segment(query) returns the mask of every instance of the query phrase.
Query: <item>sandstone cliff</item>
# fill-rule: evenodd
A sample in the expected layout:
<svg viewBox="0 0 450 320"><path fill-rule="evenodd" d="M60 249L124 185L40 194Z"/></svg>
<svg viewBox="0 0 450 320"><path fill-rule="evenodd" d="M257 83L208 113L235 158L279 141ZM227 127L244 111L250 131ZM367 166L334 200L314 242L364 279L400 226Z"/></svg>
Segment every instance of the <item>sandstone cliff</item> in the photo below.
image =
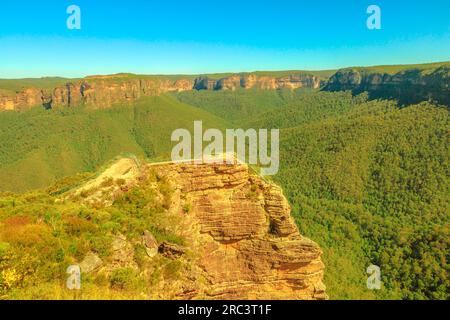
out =
<svg viewBox="0 0 450 320"><path fill-rule="evenodd" d="M41 105L47 109L58 107L69 107L81 104L86 104L96 108L106 108L115 103L124 103L132 101L144 96L158 95L165 92L195 90L235 90L239 88L250 89L250 88L269 89L289 88L293 89L302 87L311 88L319 88L320 82L318 77L310 75L293 75L279 78L253 75L236 75L219 79L213 79L206 77L199 77L195 79L181 78L175 80L160 78L126 78L107 76L88 77L78 82L69 82L63 86L59 86L50 90L45 90L37 88L26 88L19 92L13 93L0 93L0 110L23 110L34 106Z"/></svg>
<svg viewBox="0 0 450 320"><path fill-rule="evenodd" d="M245 75L234 75L216 80L208 77L201 77L197 79L194 87L198 90L235 90L241 88L248 89L255 88L267 90L272 90L284 88L294 89L301 88L311 88L316 89L320 87L320 80L317 76L305 74L291 75L283 77L258 76L253 74L247 74Z"/></svg>
<svg viewBox="0 0 450 320"><path fill-rule="evenodd" d="M356 94L366 91L369 93L370 98L380 98L397 99L402 104L407 104L416 103L426 100L433 100L446 105L450 105L450 90L449 86L450 80L450 66L443 65L428 72L420 69L415 68L409 69L392 74L384 72L378 72L365 69L345 69L339 71L331 77L324 88L327 91L335 91L350 90Z"/></svg>
<svg viewBox="0 0 450 320"><path fill-rule="evenodd" d="M144 232L142 241L145 245L149 259L156 259L160 256L179 262L187 266L178 279L169 279L158 284L154 297L164 299L327 299L323 282L324 265L321 260L322 251L316 243L300 235L291 215L289 205L278 186L266 182L251 172L246 164L214 164L170 163L139 165L133 159L120 159L96 179L64 196L70 198L83 192L91 194L84 197L84 202L92 204L99 201L106 206L111 205L111 196L141 186L149 172L156 173L159 178L170 183L171 195L163 219L170 219L169 229L186 239L184 247L165 242L158 244L149 231ZM106 265L97 272L107 272L121 266L135 266L133 248L128 244L141 241L137 239L126 239L120 234L115 241L130 249L119 251L114 244L114 263ZM120 188L101 182L106 179L119 179L124 181ZM159 192L157 182L149 188ZM87 256L88 261L98 261ZM93 192L87 190L98 186ZM140 270L144 273L152 271Z"/></svg>
<svg viewBox="0 0 450 320"><path fill-rule="evenodd" d="M191 90L193 85L192 81L185 79L180 79L175 81L159 79L127 79L100 77L88 78L78 82L70 82L65 85L57 87L51 90L43 90L35 88L29 88L17 93L13 95L3 94L0 93L0 110L21 110L32 107L37 105L41 105L48 109L61 106L69 107L83 103L98 108L105 108L110 106L115 103L124 103L135 100L143 96L156 95L170 91L178 91Z"/></svg>
<svg viewBox="0 0 450 320"><path fill-rule="evenodd" d="M168 77L128 76L116 75L87 77L80 81L69 82L65 85L50 89L32 88L24 88L17 92L10 92L0 91L0 110L24 110L34 106L41 105L48 109L56 107L68 107L80 104L86 104L95 108L106 108L115 103L124 103L132 101L144 96L158 95L165 92L195 90L226 90L249 89L255 88L264 90L308 88L317 89L321 88L326 91L336 91L351 90L355 95L365 91L369 92L370 98L377 98L396 99L402 104L416 103L426 100L433 100L445 105L450 105L450 67L448 62L428 65L410 66L402 66L400 71L394 73L382 71L385 67L371 68L351 68L339 70L331 76L322 77L306 72L297 72L279 77L247 73L233 75L216 79L208 76L200 76L196 78L191 76Z"/></svg>
<svg viewBox="0 0 450 320"><path fill-rule="evenodd" d="M42 90L35 88L27 88L22 91L13 94L7 93L2 93L0 90L0 111L11 110L21 110L26 109L32 106L43 105L44 93Z"/></svg>
<svg viewBox="0 0 450 320"><path fill-rule="evenodd" d="M321 249L312 241L300 235L290 214L290 207L280 188L272 184L267 183L257 176L250 173L246 165L227 165L221 164L207 165L178 164L158 166L157 170L169 176L176 189L174 204L181 209L186 202L193 208L187 214L192 223L189 231L193 236L192 245L199 257L196 263L206 281L205 287L193 287L189 290L179 293L184 297L202 297L228 299L326 299L325 288L322 282L324 266L320 259Z"/></svg>

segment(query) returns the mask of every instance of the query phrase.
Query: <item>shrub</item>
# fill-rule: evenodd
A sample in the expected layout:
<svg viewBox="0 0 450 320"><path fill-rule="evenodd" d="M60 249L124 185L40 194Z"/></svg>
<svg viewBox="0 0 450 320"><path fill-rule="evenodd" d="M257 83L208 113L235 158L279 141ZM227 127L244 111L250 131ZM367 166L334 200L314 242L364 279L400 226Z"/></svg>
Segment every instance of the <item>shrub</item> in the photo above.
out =
<svg viewBox="0 0 450 320"><path fill-rule="evenodd" d="M164 278L170 280L174 280L179 278L181 273L182 267L182 263L178 260L173 260L166 264L163 271Z"/></svg>
<svg viewBox="0 0 450 320"><path fill-rule="evenodd" d="M190 212L192 208L192 207L191 203L185 203L183 206L183 210L185 214L186 212L186 214Z"/></svg>
<svg viewBox="0 0 450 320"><path fill-rule="evenodd" d="M74 216L64 217L64 222L65 228L68 233L72 235L79 235L84 232L93 232L96 230L96 226L91 222L81 218Z"/></svg>
<svg viewBox="0 0 450 320"><path fill-rule="evenodd" d="M29 224L21 226L9 226L5 228L1 235L3 239L11 244L15 244L25 246L34 246L38 244L43 242L44 238L50 235L50 230L45 225L39 224Z"/></svg>
<svg viewBox="0 0 450 320"><path fill-rule="evenodd" d="M3 288L9 289L13 287L20 281L22 277L21 276L17 271L17 270L13 268L9 268L9 269L2 270L0 274L0 286L5 287Z"/></svg>
<svg viewBox="0 0 450 320"><path fill-rule="evenodd" d="M110 283L113 288L123 290L131 290L135 288L136 286L136 280L138 276L137 272L133 269L131 268L120 268L113 271L110 277Z"/></svg>
<svg viewBox="0 0 450 320"><path fill-rule="evenodd" d="M0 242L0 258L6 254L10 247L10 244L6 242Z"/></svg>

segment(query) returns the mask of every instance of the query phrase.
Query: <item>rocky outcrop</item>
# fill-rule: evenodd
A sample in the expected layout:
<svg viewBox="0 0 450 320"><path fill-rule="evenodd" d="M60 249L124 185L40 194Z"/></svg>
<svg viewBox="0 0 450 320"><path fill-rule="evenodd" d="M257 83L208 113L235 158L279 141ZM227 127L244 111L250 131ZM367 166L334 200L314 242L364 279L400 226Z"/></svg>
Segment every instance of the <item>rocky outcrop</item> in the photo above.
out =
<svg viewBox="0 0 450 320"><path fill-rule="evenodd" d="M137 184L140 177L139 163L137 159L127 158L121 158L95 178L90 180L78 188L71 190L65 194L65 199L71 199L86 204L93 205L108 206L112 204L115 195L128 191L133 186Z"/></svg>
<svg viewBox="0 0 450 320"><path fill-rule="evenodd" d="M236 90L236 89L241 87L241 76L235 75L236 76L232 76L220 79L216 81L214 89L217 90Z"/></svg>
<svg viewBox="0 0 450 320"><path fill-rule="evenodd" d="M196 90L214 90L216 85L216 80L208 78L209 77L199 77L195 79L194 86L193 88Z"/></svg>
<svg viewBox="0 0 450 320"><path fill-rule="evenodd" d="M176 296L180 298L235 299L326 299L325 287L322 282L324 266L321 260L322 251L316 243L300 235L290 213L290 207L280 188L249 172L249 168L244 164L178 164L151 165L151 169L170 180L174 189L172 209L180 215L184 221L191 221L182 228L189 241L188 251L195 253L192 274L196 275L191 284L182 286L189 289L179 291ZM160 252L173 252L182 256L180 251L171 249L166 243ZM187 203L190 208L189 213L182 209Z"/></svg>
<svg viewBox="0 0 450 320"><path fill-rule="evenodd" d="M80 268L83 273L89 273L97 269L102 266L103 262L102 261L96 254L92 252L88 252L83 261L79 264Z"/></svg>
<svg viewBox="0 0 450 320"><path fill-rule="evenodd" d="M149 276L168 265L181 266L175 278L170 277L158 282L158 287L153 288L152 296L161 299L328 299L323 284L324 265L321 260L322 251L316 243L300 235L291 213L291 209L279 186L264 180L257 173L252 173L246 164L237 163L233 164L221 163L200 164L189 162L141 163L137 169L134 159L121 158L114 163L99 176L62 196L61 200L65 201L83 190L91 190L95 185L94 195L99 192L111 199L100 202L103 207L111 206L115 198L120 200L124 193L130 192L136 197L142 188L155 196L151 203L141 202L139 206L158 208L158 201L164 202L163 212L158 213L158 232L172 234L178 239L175 244L168 239L158 242L151 232L146 230L135 238L127 237L119 232L109 235L111 242L108 256L102 261L90 252L83 263L82 272L95 272L107 275L120 268L130 268ZM105 189L104 177L117 177L117 172L125 185L133 185L132 190ZM86 198L80 200L86 204Z"/></svg>
<svg viewBox="0 0 450 320"><path fill-rule="evenodd" d="M158 252L164 256L171 259L175 259L181 257L186 251L185 249L178 245L166 242L164 242L159 245Z"/></svg>
<svg viewBox="0 0 450 320"><path fill-rule="evenodd" d="M13 94L0 93L0 111L5 110L22 110L32 106L40 105L44 103L44 95L43 91L36 88L28 88L20 92Z"/></svg>
<svg viewBox="0 0 450 320"><path fill-rule="evenodd" d="M142 243L148 256L150 257L154 257L158 252L159 247L157 242L153 235L147 230L145 230L143 235L142 238Z"/></svg>
<svg viewBox="0 0 450 320"><path fill-rule="evenodd" d="M429 72L419 69L409 69L393 74L370 71L369 69L344 69L339 71L330 78L323 90L334 91L350 90L355 94L367 91L372 99L377 98L396 99L402 104L409 104L416 103L427 100L433 100L445 105L450 105L450 90L449 86L450 80L450 67L444 65Z"/></svg>
<svg viewBox="0 0 450 320"><path fill-rule="evenodd" d="M320 86L320 80L318 77L306 75L291 75L289 76L276 79L277 86L280 88L287 88L291 89L304 88L309 88L318 89Z"/></svg>
<svg viewBox="0 0 450 320"><path fill-rule="evenodd" d="M107 267L110 270L114 270L120 268L131 268L136 269L138 268L137 264L134 259L134 248L132 244L127 239L124 235L119 234L114 237L111 245L111 249L112 253L111 260Z"/></svg>

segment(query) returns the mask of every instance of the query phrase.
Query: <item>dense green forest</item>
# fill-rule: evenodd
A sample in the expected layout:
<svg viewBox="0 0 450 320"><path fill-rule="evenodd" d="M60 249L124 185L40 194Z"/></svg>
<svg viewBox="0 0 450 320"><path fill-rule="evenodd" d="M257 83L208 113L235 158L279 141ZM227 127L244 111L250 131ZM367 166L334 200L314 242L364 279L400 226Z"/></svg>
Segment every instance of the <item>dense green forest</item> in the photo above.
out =
<svg viewBox="0 0 450 320"><path fill-rule="evenodd" d="M250 128L282 128L280 150L280 172L272 178L283 187L293 207L293 212L302 233L318 242L324 250L324 259L326 267L325 282L331 298L449 299L449 254L450 232L448 136L449 125L448 108L427 103L399 108L395 101L381 100L367 101L367 94L353 96L348 92L324 92L297 90L272 92L272 105L258 112L253 97L257 92L218 92L178 93L179 99L219 115L226 114L227 104L235 124ZM383 287L379 292L366 289L366 269L371 263L381 267Z"/></svg>
<svg viewBox="0 0 450 320"><path fill-rule="evenodd" d="M94 171L105 162L121 153L127 152L155 160L168 159L171 147L170 134L176 128L192 128L193 120L203 120L205 126L217 128L280 128L280 172L271 179L282 186L293 208L293 213L302 234L317 242L324 249L325 279L328 293L332 299L449 299L449 252L450 232L448 134L450 128L448 107L425 103L399 107L394 100L369 100L366 93L354 96L349 92L326 92L299 89L284 90L190 91L142 99L132 105L120 105L104 110L92 110L86 107L46 110L36 108L23 113L7 112L0 113L0 190L21 191L48 186L57 179L80 172ZM366 286L366 269L371 263L381 267L382 290L368 290Z"/></svg>
<svg viewBox="0 0 450 320"><path fill-rule="evenodd" d="M175 128L193 128L193 120L202 119L205 127L224 128L223 120L197 108L183 104L168 96L145 98L132 105L118 105L112 108L103 110L92 110L86 107L58 109L47 111L40 107L22 113L12 112L0 112L0 185L0 190L21 191L47 186L55 180L78 172L93 171L107 161L122 153L132 153L138 156L144 155L150 158L158 157L166 159L170 156L171 144L170 135Z"/></svg>

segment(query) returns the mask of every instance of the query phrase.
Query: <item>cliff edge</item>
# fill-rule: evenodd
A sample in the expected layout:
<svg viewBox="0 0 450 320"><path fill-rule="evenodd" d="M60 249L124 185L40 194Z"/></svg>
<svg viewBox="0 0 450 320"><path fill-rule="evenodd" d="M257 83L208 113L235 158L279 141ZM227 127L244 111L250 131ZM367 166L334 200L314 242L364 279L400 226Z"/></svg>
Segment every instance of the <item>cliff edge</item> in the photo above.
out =
<svg viewBox="0 0 450 320"><path fill-rule="evenodd" d="M316 243L300 235L290 212L290 207L280 188L251 172L246 164L228 164L160 163L139 165L133 159L123 158L116 162L96 178L75 189L64 194L62 201L79 201L93 207L108 207L126 199L133 199L132 204L144 208L155 206L155 200L149 201L141 196L143 189L155 193L164 204L164 209L157 221L159 228L184 239L182 245L166 241L158 242L148 229L142 235L142 240L117 234L114 238L128 248L123 252L118 251L96 272L107 276L115 268L131 267L137 269L140 273L149 274L173 261L181 266L175 278L164 278L153 288L152 298L163 299L328 299L323 282L324 266L321 260L322 251ZM135 267L137 253L132 243L143 243L148 254L138 265L153 265L152 269ZM121 181L120 185L104 181ZM148 177L158 177L154 181Z"/></svg>
<svg viewBox="0 0 450 320"><path fill-rule="evenodd" d="M251 174L247 165L207 164L198 165L188 163L157 165L151 167L171 180L175 190L172 210L178 211L180 215L191 221L189 231L192 249L199 254L196 264L205 280L204 288L196 286L180 294L186 297L202 297L226 299L326 299L325 287L322 282L324 266L320 258L322 251L316 243L300 235L290 214L290 206L278 186L266 182L256 175ZM183 212L185 207L190 207L188 214Z"/></svg>

